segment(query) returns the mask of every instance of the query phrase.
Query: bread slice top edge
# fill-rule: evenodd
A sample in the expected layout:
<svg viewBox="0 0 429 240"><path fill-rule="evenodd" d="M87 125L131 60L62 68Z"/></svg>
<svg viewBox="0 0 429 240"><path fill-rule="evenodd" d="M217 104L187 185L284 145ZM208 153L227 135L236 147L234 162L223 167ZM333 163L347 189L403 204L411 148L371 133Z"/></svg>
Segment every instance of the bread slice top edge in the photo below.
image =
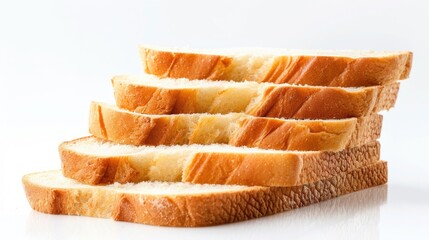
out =
<svg viewBox="0 0 429 240"><path fill-rule="evenodd" d="M380 51L370 50L354 50L350 49L340 50L319 50L297 49L273 48L235 48L213 49L190 48L180 47L166 47L143 44L138 46L140 50L149 50L169 53L178 54L182 53L200 55L207 55L230 56L230 57L243 55L254 56L323 56L327 57L358 58L379 58L402 55L408 55L413 53L411 51L403 50Z"/></svg>
<svg viewBox="0 0 429 240"><path fill-rule="evenodd" d="M317 86L305 84L303 85L299 85L287 83L279 83L248 81L219 80L213 81L206 79L171 78L164 78L151 74L143 73L145 74L135 74L133 75L129 74L117 75L113 76L111 80L113 85L120 84L125 84L139 86L144 86L165 89L203 89L218 88L227 90L230 89L257 89L259 90L269 88L280 88L315 89L333 89L339 91L356 92L371 89L379 89L384 87L382 86L367 86L349 87L327 86ZM387 85L397 85L398 82L388 83Z"/></svg>

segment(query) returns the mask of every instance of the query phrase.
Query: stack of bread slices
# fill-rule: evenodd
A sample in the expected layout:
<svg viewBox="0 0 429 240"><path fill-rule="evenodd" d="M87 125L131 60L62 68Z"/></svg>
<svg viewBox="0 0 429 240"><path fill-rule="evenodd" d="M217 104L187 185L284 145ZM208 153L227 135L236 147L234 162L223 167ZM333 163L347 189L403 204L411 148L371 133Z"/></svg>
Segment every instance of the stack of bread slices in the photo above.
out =
<svg viewBox="0 0 429 240"><path fill-rule="evenodd" d="M394 107L399 87L399 80L408 78L412 61L412 53L407 51L389 52L340 51L322 52L255 49L248 50L196 51L141 47L140 52L145 73L141 76L115 76L112 81L116 105L92 102L90 107L89 136L62 143L59 148L63 170L29 174L23 177L27 198L33 209L46 213L93 216L147 224L169 226L207 226L245 220L290 210L382 184L387 183L387 163L381 160L379 138L383 119L379 112Z"/></svg>

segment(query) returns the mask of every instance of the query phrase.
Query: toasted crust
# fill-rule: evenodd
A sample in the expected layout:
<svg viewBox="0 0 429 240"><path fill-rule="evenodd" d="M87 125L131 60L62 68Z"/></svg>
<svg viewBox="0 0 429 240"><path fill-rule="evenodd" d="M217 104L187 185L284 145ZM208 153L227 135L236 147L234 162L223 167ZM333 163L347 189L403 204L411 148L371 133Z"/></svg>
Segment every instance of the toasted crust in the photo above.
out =
<svg viewBox="0 0 429 240"><path fill-rule="evenodd" d="M75 150L69 146L81 144L86 147L85 143L89 138L83 138L63 143L59 147L60 154L64 176L92 185L107 184L118 182L122 183L148 181L178 181L205 184L233 184L255 186L292 186L307 183L334 176L334 175L373 163L380 159L380 146L378 141L357 147L345 149L338 152L291 152L285 151L269 152L265 151L247 152L215 151L184 148L175 151L180 152L186 160L181 165L176 165L177 155L174 160L169 158L173 153L167 148L152 150L149 156L148 150L135 150L129 154L117 153L106 156ZM161 171L157 168L157 161L169 165L168 171L164 167L161 175L155 173ZM176 172L170 176L166 176L166 172ZM95 140L96 144L102 144L102 140Z"/></svg>
<svg viewBox="0 0 429 240"><path fill-rule="evenodd" d="M353 87L389 84L394 81L408 78L411 69L413 54L407 51L397 52L381 56L366 56L355 58L346 56L328 56L292 55L276 56L272 55L266 56L221 55L200 53L181 52L180 50L160 50L142 46L139 50L145 72L162 77L197 79L247 81L282 83L323 86Z"/></svg>
<svg viewBox="0 0 429 240"><path fill-rule="evenodd" d="M223 113L240 112L255 116L262 117L305 119L335 119L366 116L383 110L387 110L394 106L399 88L399 83L393 83L388 85L347 90L343 88L333 87L316 87L283 85L250 85L243 83L241 87L236 88L208 87L202 86L191 88L171 87L167 88L146 84L142 78L140 82L130 81L130 76L116 76L112 81L115 92L116 103L118 107L132 111L148 114L208 113ZM205 97L209 91L210 98Z"/></svg>
<svg viewBox="0 0 429 240"><path fill-rule="evenodd" d="M387 179L387 162L380 162L369 166L342 173L328 179L295 187L245 187L236 190L204 193L205 194L182 194L178 195L160 194L140 194L136 192L131 192L114 187L99 187L83 186L77 183L72 186L57 186L38 181L37 174L30 174L23 177L23 182L28 201L34 210L46 213L54 214L80 215L93 217L112 218L118 221L124 221L163 226L204 226L228 223L266 216L320 202L346 194L386 183ZM49 173L38 173L44 175Z"/></svg>
<svg viewBox="0 0 429 240"><path fill-rule="evenodd" d="M90 133L99 138L123 144L140 145L170 145L193 144L226 144L237 146L255 147L265 149L316 151L338 151L348 147L353 147L377 140L380 135L382 124L382 115L371 115L366 117L335 120L291 120L256 117L243 114L214 115L206 114L160 115L145 115L129 111L121 110L114 106L93 102L90 108Z"/></svg>

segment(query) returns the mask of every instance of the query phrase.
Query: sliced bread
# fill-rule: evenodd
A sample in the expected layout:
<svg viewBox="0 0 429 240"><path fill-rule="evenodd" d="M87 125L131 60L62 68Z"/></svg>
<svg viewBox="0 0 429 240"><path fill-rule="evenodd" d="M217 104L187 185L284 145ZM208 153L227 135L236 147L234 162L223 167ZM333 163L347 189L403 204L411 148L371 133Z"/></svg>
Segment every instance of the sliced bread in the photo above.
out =
<svg viewBox="0 0 429 240"><path fill-rule="evenodd" d="M365 116L383 110L387 110L394 106L399 88L399 83L394 83L382 86L359 88L322 87L302 86L283 84L244 82L210 81L204 80L192 81L185 79L159 79L152 75L145 75L141 76L117 76L112 79L117 107L141 113L152 114L204 113L223 113L240 112L255 116L266 117L305 119L328 119L358 117Z"/></svg>
<svg viewBox="0 0 429 240"><path fill-rule="evenodd" d="M137 184L117 184L106 186L95 186L85 185L64 177L60 171L56 171L28 174L23 177L23 182L28 201L34 210L51 214L78 215L105 218L113 218L114 220L166 226L204 226L235 222L266 216L320 202L346 194L386 183L387 179L387 163L381 161L374 164L347 172L341 173L328 179L293 187L250 187L231 185L200 185L185 183L145 182Z"/></svg>
<svg viewBox="0 0 429 240"><path fill-rule="evenodd" d="M342 172L347 171L373 163L380 159L380 147L378 142L369 143L358 147L350 148L337 152L324 152L316 151L308 152L270 150L214 144L210 145L156 146L138 146L117 144L105 141L92 137L87 137L60 144L59 148L64 175L87 184L107 184L115 182L125 183L129 182L152 181L187 182L205 184L232 184L256 186L292 186L307 183L334 176Z"/></svg>
<svg viewBox="0 0 429 240"><path fill-rule="evenodd" d="M412 53L407 51L376 52L370 51L314 51L267 49L238 49L205 51L178 49L166 49L142 46L139 50L145 72L163 77L217 80L251 81L324 86L355 87L363 86L382 85L401 79L408 78L412 63Z"/></svg>
<svg viewBox="0 0 429 240"><path fill-rule="evenodd" d="M324 150L337 151L348 147L352 147L375 141L379 138L382 124L382 116L374 114L366 117L334 120L298 120L255 117L240 113L232 113L224 115L218 114L189 114L167 115L149 115L132 112L107 104L92 102L90 109L90 133L96 137L122 144L143 145L223 144L238 146L256 147L265 149L322 151Z"/></svg>

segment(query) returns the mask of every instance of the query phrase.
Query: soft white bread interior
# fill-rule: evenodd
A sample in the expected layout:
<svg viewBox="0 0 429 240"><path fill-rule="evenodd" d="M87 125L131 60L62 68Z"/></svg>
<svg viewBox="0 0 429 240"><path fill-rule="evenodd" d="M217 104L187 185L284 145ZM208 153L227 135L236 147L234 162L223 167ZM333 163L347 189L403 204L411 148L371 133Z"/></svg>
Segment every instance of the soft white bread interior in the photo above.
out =
<svg viewBox="0 0 429 240"><path fill-rule="evenodd" d="M239 49L207 50L163 48L141 46L139 50L145 72L162 77L219 80L250 81L263 82L286 83L308 85L350 87L380 85L387 84L397 80L408 78L411 68L413 54L407 51L316 51L273 49Z"/></svg>
<svg viewBox="0 0 429 240"><path fill-rule="evenodd" d="M354 88L300 86L285 84L197 80L191 81L187 79L160 79L152 75L130 76L115 76L112 80L117 107L141 113L152 114L204 113L220 113L224 114L234 112L244 113L255 116L266 117L306 119L330 119L366 116L383 110L387 110L394 106L399 88L399 83L394 83L383 86Z"/></svg>
<svg viewBox="0 0 429 240"><path fill-rule="evenodd" d="M64 175L88 184L106 184L116 182L165 181L216 184L233 184L257 186L292 186L315 181L333 176L337 174L373 163L380 159L380 148L378 143L374 142L336 152L324 151L292 151L270 150L214 144L208 145L145 146L123 145L105 141L92 137L86 137L61 144L59 148Z"/></svg>
<svg viewBox="0 0 429 240"><path fill-rule="evenodd" d="M60 171L56 171L28 174L23 177L23 182L27 198L32 208L38 211L51 214L79 215L106 218L113 218L114 220L166 226L206 226L241 221L273 214L316 203L346 194L386 183L387 179L387 163L381 162L347 172L343 172L328 179L294 187L249 187L229 185L196 185L185 183L145 182L137 184L116 184L105 186L89 186L63 177Z"/></svg>

